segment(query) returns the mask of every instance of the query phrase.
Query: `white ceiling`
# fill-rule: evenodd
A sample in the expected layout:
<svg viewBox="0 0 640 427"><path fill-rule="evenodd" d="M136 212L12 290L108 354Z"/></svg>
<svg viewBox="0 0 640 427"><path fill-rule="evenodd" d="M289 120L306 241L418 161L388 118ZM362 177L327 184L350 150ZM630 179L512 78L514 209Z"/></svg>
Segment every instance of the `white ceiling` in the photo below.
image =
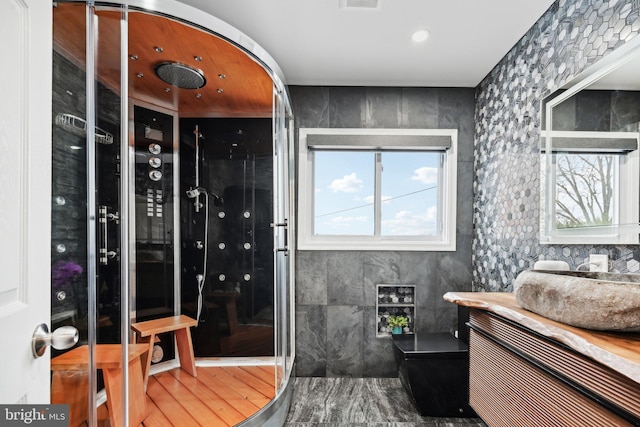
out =
<svg viewBox="0 0 640 427"><path fill-rule="evenodd" d="M380 0L377 9L340 9L340 0L178 0L205 11L235 27L251 38L271 55L283 71L287 84L296 85L402 86L475 87L544 13L555 0ZM427 28L431 35L424 44L416 44L410 40L414 30Z"/></svg>

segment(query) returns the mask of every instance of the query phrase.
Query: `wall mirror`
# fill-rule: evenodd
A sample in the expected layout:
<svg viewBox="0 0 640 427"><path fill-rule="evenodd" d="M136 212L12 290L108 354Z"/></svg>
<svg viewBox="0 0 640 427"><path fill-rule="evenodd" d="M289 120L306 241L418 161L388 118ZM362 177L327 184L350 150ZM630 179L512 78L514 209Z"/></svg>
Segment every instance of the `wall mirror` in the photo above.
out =
<svg viewBox="0 0 640 427"><path fill-rule="evenodd" d="M639 244L639 180L638 148L640 125L640 37L636 37L592 66L543 100L540 160L541 167L540 242L552 244Z"/></svg>

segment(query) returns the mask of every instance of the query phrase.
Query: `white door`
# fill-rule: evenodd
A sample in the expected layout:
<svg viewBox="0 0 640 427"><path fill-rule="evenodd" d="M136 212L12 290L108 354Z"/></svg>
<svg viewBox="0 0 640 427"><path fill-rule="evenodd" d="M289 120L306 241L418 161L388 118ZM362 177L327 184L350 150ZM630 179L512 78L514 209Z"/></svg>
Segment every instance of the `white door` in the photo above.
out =
<svg viewBox="0 0 640 427"><path fill-rule="evenodd" d="M0 404L49 403L49 350L39 359L33 357L31 347L32 334L39 323L49 324L50 312L50 251L51 157L52 3L45 0L0 0L0 41L3 63L0 73L0 349Z"/></svg>

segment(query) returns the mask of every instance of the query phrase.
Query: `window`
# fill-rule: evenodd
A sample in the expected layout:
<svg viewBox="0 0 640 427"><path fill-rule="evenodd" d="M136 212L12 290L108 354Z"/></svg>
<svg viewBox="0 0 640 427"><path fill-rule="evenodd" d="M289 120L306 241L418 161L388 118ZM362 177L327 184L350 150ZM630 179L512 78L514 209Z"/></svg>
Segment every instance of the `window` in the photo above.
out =
<svg viewBox="0 0 640 427"><path fill-rule="evenodd" d="M361 250L455 250L457 130L379 129L304 129L300 131L299 233L298 249Z"/></svg>
<svg viewBox="0 0 640 427"><path fill-rule="evenodd" d="M638 232L626 232L627 228L635 227L638 222L638 197L637 134L630 134L603 132L554 132L550 158L546 157L546 146L543 145L541 157L541 174L542 194L546 193L551 195L550 200L541 205L541 224L544 232L540 243L568 243L572 244L587 243L638 243ZM545 215L546 208L550 214Z"/></svg>

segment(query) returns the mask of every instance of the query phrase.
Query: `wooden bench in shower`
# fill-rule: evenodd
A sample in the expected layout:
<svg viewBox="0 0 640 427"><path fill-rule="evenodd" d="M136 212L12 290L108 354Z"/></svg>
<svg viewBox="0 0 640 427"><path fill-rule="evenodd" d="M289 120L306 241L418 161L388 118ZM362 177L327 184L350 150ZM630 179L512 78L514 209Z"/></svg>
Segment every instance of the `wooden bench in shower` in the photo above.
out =
<svg viewBox="0 0 640 427"><path fill-rule="evenodd" d="M140 322L131 324L131 327L136 333L138 337L138 342L148 344L149 351L142 358L143 370L144 386L146 390L151 362L151 357L156 337L159 334L174 331L178 349L178 355L181 368L193 376L197 377L190 327L197 325L197 321L185 315L179 315Z"/></svg>
<svg viewBox="0 0 640 427"><path fill-rule="evenodd" d="M51 403L58 404L70 404L70 415L69 426L74 427L83 425L89 417L89 349L88 345L82 345L51 359L52 380L51 391ZM121 424L124 417L124 409L122 405L123 376L122 361L122 344L96 344L95 349L95 365L97 369L102 370L107 398L108 414L111 426L116 426ZM138 426L146 417L148 413L141 366L143 358L148 355L148 346L141 344L130 344L128 348L129 374L129 426Z"/></svg>

